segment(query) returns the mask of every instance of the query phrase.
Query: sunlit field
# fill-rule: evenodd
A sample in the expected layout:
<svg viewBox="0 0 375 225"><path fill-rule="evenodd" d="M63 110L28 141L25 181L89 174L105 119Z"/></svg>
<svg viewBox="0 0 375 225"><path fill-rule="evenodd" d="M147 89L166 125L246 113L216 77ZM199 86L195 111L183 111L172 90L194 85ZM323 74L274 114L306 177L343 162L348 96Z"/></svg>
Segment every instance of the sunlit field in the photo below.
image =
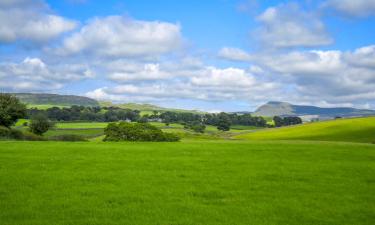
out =
<svg viewBox="0 0 375 225"><path fill-rule="evenodd" d="M14 225L25 224L217 224L373 224L375 220L375 185L374 181L375 167L375 146L363 144L346 144L299 142L200 141L196 142L166 143L77 143L43 142L2 142L0 146L0 224Z"/></svg>

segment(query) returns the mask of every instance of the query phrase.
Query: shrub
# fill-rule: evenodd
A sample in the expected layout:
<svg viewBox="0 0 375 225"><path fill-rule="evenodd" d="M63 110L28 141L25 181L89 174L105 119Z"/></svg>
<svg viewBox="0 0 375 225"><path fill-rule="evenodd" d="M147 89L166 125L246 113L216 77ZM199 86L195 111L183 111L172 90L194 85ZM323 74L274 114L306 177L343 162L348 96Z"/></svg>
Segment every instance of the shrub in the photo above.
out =
<svg viewBox="0 0 375 225"><path fill-rule="evenodd" d="M22 140L24 139L24 133L23 135L22 131L14 129L10 129L10 137L11 139Z"/></svg>
<svg viewBox="0 0 375 225"><path fill-rule="evenodd" d="M62 135L50 137L49 140L58 141L75 142L84 142L89 141L84 137L79 135L69 134L65 134L67 135Z"/></svg>
<svg viewBox="0 0 375 225"><path fill-rule="evenodd" d="M34 134L30 132L26 131L27 132L23 132L23 140L28 141L46 141L46 139L41 136Z"/></svg>
<svg viewBox="0 0 375 225"><path fill-rule="evenodd" d="M20 130L14 129L10 129L5 127L1 127L0 125L0 139L6 139L17 140L36 141L41 141L45 140L45 139L41 137L26 131L27 132L23 132Z"/></svg>
<svg viewBox="0 0 375 225"><path fill-rule="evenodd" d="M10 137L10 129L2 126L0 126L0 139L9 139Z"/></svg>
<svg viewBox="0 0 375 225"><path fill-rule="evenodd" d="M169 142L176 142L180 140L180 136L177 135L172 133L163 133L164 135L164 141Z"/></svg>
<svg viewBox="0 0 375 225"><path fill-rule="evenodd" d="M146 123L135 123L121 122L119 123L110 123L105 130L105 135L104 141L146 141L144 142L153 141L159 142L168 141L177 141L180 139L177 135L169 133L165 133L160 129L150 124Z"/></svg>
<svg viewBox="0 0 375 225"><path fill-rule="evenodd" d="M42 135L55 125L50 121L48 119L45 115L41 114L37 114L31 118L30 126L29 127L31 132L38 135Z"/></svg>
<svg viewBox="0 0 375 225"><path fill-rule="evenodd" d="M184 125L184 128L187 129L193 130L194 132L199 133L204 133L206 126L204 124L198 123L188 123Z"/></svg>

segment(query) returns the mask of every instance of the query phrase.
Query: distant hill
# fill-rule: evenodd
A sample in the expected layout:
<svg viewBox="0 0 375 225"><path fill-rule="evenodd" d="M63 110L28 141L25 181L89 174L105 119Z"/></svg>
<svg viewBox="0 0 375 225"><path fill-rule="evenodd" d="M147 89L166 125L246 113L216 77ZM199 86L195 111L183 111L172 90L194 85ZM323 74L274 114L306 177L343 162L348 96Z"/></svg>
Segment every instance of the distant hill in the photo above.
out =
<svg viewBox="0 0 375 225"><path fill-rule="evenodd" d="M100 102L100 105L104 107L105 106L109 107L110 106L116 106L116 107L142 111L144 112L148 112L152 113L152 111L162 111L181 112L188 112L192 113L201 114L206 113L201 111L195 110L176 109L172 108L166 108L151 104L130 103L124 103L116 104L109 102Z"/></svg>
<svg viewBox="0 0 375 225"><path fill-rule="evenodd" d="M283 102L269 102L261 106L254 112L254 115L265 116L315 116L321 118L347 117L355 117L364 116L375 115L375 110L369 110L350 108L346 107L328 108L324 108L313 106L297 105L293 105L289 103Z"/></svg>
<svg viewBox="0 0 375 225"><path fill-rule="evenodd" d="M276 128L265 129L249 133L237 135L233 138L239 139L254 140L303 140L326 141L354 142L371 143L375 143L375 117L366 117L364 118L359 118L341 119L319 122L307 123L299 125Z"/></svg>
<svg viewBox="0 0 375 225"><path fill-rule="evenodd" d="M46 94L22 93L10 93L20 99L21 102L31 105L41 105L62 106L70 106L74 105L89 106L99 106L99 102L93 99L87 97L71 95Z"/></svg>

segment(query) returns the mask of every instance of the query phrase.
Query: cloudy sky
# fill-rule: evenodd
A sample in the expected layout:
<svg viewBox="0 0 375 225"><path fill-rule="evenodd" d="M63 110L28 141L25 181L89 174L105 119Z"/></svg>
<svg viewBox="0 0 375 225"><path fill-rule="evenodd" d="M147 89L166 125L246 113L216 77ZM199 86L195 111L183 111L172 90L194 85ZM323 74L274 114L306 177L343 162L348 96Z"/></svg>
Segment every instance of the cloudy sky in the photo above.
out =
<svg viewBox="0 0 375 225"><path fill-rule="evenodd" d="M302 0L298 1L260 0L106 0L0 0L0 92L40 92L83 95L102 100L121 102L153 103L161 106L216 111L232 111L253 110L260 104L270 101L286 101L297 104L311 104L321 106L349 106L375 109L375 0Z"/></svg>

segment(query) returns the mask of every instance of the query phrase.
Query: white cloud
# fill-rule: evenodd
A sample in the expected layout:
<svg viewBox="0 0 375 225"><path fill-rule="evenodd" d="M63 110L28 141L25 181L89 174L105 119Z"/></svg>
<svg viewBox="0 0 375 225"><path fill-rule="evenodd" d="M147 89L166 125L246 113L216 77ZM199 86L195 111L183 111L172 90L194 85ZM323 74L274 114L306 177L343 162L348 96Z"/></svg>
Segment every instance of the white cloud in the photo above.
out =
<svg viewBox="0 0 375 225"><path fill-rule="evenodd" d="M255 78L242 69L234 68L218 69L214 67L207 67L204 73L198 76L191 77L191 82L193 85L210 87L210 86L231 87L238 87L236 88L245 87L250 87L256 83Z"/></svg>
<svg viewBox="0 0 375 225"><path fill-rule="evenodd" d="M240 49L236 48L223 47L219 52L218 55L221 58L234 61L247 61L251 60L251 56L246 52Z"/></svg>
<svg viewBox="0 0 375 225"><path fill-rule="evenodd" d="M263 44L263 47L272 48L283 48L306 47L312 47L328 45L333 42L332 38L327 33L324 24L320 20L318 16L312 13L304 11L296 4L283 4L276 7L271 7L267 9L259 16L257 18L261 25L257 31L252 34Z"/></svg>
<svg viewBox="0 0 375 225"><path fill-rule="evenodd" d="M169 78L173 77L171 76L173 75L166 71L162 71L159 64L155 64L150 63L142 65L137 64L133 64L130 68L125 66L129 64L127 64L122 68L118 71L109 74L109 79L119 82L135 81L140 80L160 80Z"/></svg>
<svg viewBox="0 0 375 225"><path fill-rule="evenodd" d="M0 43L10 43L19 40L23 40L37 42L43 42L57 37L65 32L70 31L76 27L77 23L74 21L49 13L46 6L40 1L22 1L24 0L12 1L9 0L1 2L0 13Z"/></svg>
<svg viewBox="0 0 375 225"><path fill-rule="evenodd" d="M301 100L313 102L324 101L333 104L351 103L354 104L364 104L373 101L375 92L375 69L374 65L375 55L375 47L369 46L346 52L338 51L297 51L274 55L256 55L257 62L273 73L276 78L286 85L292 85L295 89L295 96Z"/></svg>
<svg viewBox="0 0 375 225"><path fill-rule="evenodd" d="M243 69L233 68L229 68L221 69L213 67L204 67L199 70L193 70L196 71L189 76L182 75L173 77L175 79L162 80L151 82L142 83L122 84L111 87L105 87L97 89L87 93L87 96L102 100L123 101L131 101L152 102L167 101L181 99L186 99L212 101L239 100L237 99L247 100L263 98L258 96L265 96L264 92L272 93L277 89L277 85L271 82L267 83L263 83L259 81L252 75Z"/></svg>
<svg viewBox="0 0 375 225"><path fill-rule="evenodd" d="M56 90L62 88L67 83L84 79L92 78L95 74L88 66L79 64L68 64L48 65L39 58L31 58L27 57L21 63L0 63L0 88L9 91L41 91Z"/></svg>
<svg viewBox="0 0 375 225"><path fill-rule="evenodd" d="M371 16L375 15L375 0L329 0L325 2L324 1L323 6L326 7L331 8L340 13L346 16L355 17L364 17Z"/></svg>
<svg viewBox="0 0 375 225"><path fill-rule="evenodd" d="M153 21L141 21L119 16L110 16L103 18L97 18L90 21L77 32L66 38L60 52L64 54L91 53L101 56L120 57L157 56L161 54L172 52L181 46L182 39L180 31L180 26L175 24L165 22Z"/></svg>

